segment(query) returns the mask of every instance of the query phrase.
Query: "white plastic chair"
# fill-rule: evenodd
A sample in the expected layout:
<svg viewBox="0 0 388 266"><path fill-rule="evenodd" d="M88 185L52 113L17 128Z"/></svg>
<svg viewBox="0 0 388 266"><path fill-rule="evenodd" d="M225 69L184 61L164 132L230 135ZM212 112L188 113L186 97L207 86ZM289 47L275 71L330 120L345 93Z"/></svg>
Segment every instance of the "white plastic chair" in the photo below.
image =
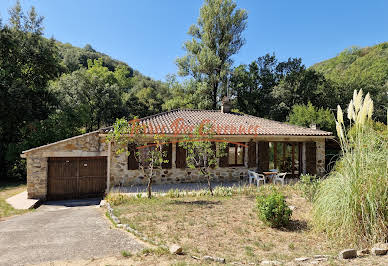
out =
<svg viewBox="0 0 388 266"><path fill-rule="evenodd" d="M276 175L273 181L274 184L276 184L276 182L280 182L283 186L284 184L286 175L288 174L286 173L280 173Z"/></svg>
<svg viewBox="0 0 388 266"><path fill-rule="evenodd" d="M256 172L249 170L248 169L249 184L251 184L253 180L253 184L255 181L258 187L260 182L261 181L262 181L264 185L266 183L264 175L256 173Z"/></svg>

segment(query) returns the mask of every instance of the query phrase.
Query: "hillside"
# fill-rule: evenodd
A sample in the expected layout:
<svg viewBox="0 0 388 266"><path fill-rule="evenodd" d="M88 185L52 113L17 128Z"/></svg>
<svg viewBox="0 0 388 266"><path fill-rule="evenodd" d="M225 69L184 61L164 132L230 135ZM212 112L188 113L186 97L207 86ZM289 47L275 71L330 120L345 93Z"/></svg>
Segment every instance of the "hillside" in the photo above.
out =
<svg viewBox="0 0 388 266"><path fill-rule="evenodd" d="M332 81L340 87L344 88L344 93L347 99L351 95L354 89L362 89L366 92L369 92L375 101L375 111L376 117L380 120L385 121L386 111L388 100L387 91L388 93L388 41L374 46L361 48L357 47L352 47L341 52L338 56L316 64L311 67L313 69L323 74L328 79Z"/></svg>
<svg viewBox="0 0 388 266"><path fill-rule="evenodd" d="M124 65L128 66L131 73L131 76L135 75L139 75L140 73L129 66L125 63L121 61L111 58L110 56L103 53L99 52L92 48L91 44L87 44L84 48L80 48L72 45L68 43L62 43L58 41L56 43L58 48L59 54L62 60L62 62L67 72L72 72L79 69L81 67L87 68L87 59L95 60L94 59L102 58L104 64L110 71L114 71L118 65Z"/></svg>

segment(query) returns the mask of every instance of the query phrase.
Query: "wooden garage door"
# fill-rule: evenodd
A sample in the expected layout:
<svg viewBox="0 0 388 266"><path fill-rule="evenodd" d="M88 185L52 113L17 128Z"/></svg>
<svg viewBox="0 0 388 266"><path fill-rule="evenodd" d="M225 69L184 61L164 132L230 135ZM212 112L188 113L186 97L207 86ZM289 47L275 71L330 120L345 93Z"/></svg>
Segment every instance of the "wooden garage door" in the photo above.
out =
<svg viewBox="0 0 388 266"><path fill-rule="evenodd" d="M57 157L48 159L48 191L47 198L51 200L68 199L73 199L100 196L104 194L106 187L107 165L106 157L76 157L78 158L70 157Z"/></svg>

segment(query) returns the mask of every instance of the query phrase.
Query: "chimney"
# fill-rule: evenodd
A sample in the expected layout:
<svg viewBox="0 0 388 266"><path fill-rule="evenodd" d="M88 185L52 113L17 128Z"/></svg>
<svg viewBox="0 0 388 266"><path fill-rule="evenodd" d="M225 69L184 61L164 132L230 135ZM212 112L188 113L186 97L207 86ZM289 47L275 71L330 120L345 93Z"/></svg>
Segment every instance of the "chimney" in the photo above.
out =
<svg viewBox="0 0 388 266"><path fill-rule="evenodd" d="M315 124L310 124L310 128L314 130L319 130L319 126L318 126L314 123Z"/></svg>
<svg viewBox="0 0 388 266"><path fill-rule="evenodd" d="M231 111L231 109L232 105L231 105L229 97L226 96L222 99L221 104L221 112L224 113L230 113Z"/></svg>

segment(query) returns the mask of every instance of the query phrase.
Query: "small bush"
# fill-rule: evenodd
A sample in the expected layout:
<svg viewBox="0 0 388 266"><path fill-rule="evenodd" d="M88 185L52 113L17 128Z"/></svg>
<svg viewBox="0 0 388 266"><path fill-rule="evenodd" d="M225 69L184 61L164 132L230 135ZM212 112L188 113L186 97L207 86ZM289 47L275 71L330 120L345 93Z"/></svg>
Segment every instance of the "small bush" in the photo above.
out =
<svg viewBox="0 0 388 266"><path fill-rule="evenodd" d="M121 252L122 256L125 257L132 257L133 256L131 252L124 250L122 251Z"/></svg>
<svg viewBox="0 0 388 266"><path fill-rule="evenodd" d="M317 176L313 175L307 175L309 174L305 175L301 175L299 184L299 188L302 192L305 198L310 201L313 201L316 194L317 193L320 182L320 180Z"/></svg>
<svg viewBox="0 0 388 266"><path fill-rule="evenodd" d="M268 195L264 196L258 196L257 199L258 216L264 223L272 227L280 227L285 226L289 223L291 215L292 215L292 211L286 204L284 195L276 191L274 191Z"/></svg>

